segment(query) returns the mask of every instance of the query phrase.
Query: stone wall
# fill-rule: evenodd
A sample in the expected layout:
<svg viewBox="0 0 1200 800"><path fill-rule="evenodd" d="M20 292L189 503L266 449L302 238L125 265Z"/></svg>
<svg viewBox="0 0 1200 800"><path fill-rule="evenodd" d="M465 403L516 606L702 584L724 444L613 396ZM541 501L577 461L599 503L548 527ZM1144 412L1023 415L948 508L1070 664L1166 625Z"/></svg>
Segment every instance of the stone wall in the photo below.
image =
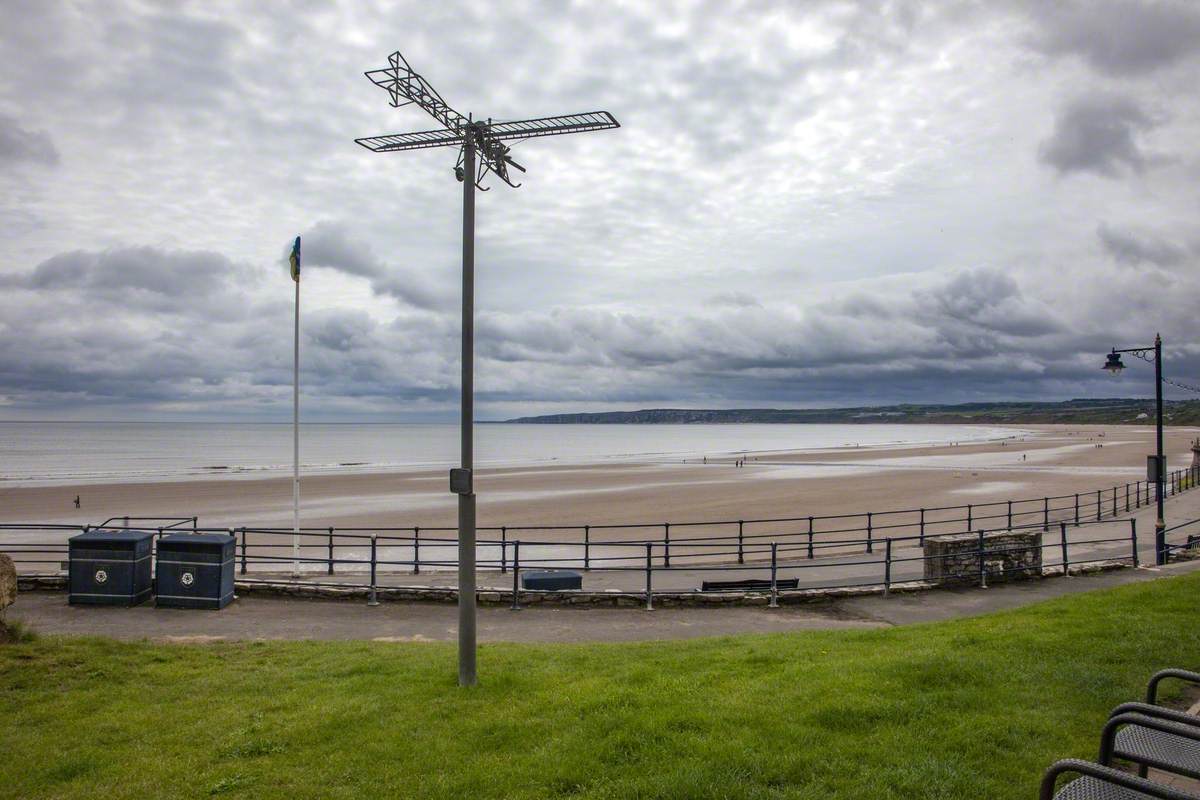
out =
<svg viewBox="0 0 1200 800"><path fill-rule="evenodd" d="M988 533L984 535L983 560L988 582L1042 577L1042 531L1034 531L1009 531ZM979 534L971 533L926 538L924 548L924 576L926 581L937 583L962 582L977 582L979 578Z"/></svg>

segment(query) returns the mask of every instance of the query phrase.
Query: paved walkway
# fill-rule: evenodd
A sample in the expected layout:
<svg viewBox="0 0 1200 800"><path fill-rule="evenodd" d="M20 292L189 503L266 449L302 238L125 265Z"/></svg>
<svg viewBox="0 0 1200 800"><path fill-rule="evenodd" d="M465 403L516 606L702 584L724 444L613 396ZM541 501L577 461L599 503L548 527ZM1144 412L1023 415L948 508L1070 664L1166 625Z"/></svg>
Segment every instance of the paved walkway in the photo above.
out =
<svg viewBox="0 0 1200 800"><path fill-rule="evenodd" d="M500 607L479 607L479 638L485 642L510 641L546 642L655 640L816 629L873 628L970 616L1029 604L1068 594L1200 570L1200 560L1154 569L1129 569L1091 575L1014 583L985 590L970 588L851 598L773 609L762 607L664 608L651 611L621 608L532 607L516 612ZM220 612L156 609L151 603L134 608L68 606L65 592L22 592L8 614L44 634L111 636L115 638L189 641L271 639L414 641L447 641L456 638L457 613L454 604L385 602L375 608L358 601L303 600L246 596Z"/></svg>

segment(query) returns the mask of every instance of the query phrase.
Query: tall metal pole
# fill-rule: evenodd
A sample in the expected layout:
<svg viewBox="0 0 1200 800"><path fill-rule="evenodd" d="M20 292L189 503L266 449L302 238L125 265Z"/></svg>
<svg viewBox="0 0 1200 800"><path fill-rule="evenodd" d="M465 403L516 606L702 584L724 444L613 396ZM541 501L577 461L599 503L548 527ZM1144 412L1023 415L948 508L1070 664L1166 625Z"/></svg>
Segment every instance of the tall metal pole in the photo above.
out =
<svg viewBox="0 0 1200 800"><path fill-rule="evenodd" d="M299 532L300 528L299 517L299 496L300 490L299 467L299 445L298 424L299 402L299 371L300 283L298 274L295 281L294 365L293 412L293 576L298 578L300 553Z"/></svg>
<svg viewBox="0 0 1200 800"><path fill-rule="evenodd" d="M1158 468L1156 477L1157 493L1157 517L1155 525L1156 531L1155 539L1156 547L1156 564L1162 565L1166 560L1165 553L1161 552L1165 541L1164 488L1165 467L1163 441L1162 356L1162 337L1156 333L1155 346L1155 358L1156 418L1157 462Z"/></svg>
<svg viewBox="0 0 1200 800"><path fill-rule="evenodd" d="M474 277L475 170L476 144L473 128L465 135L463 175L462 338L461 373L461 468L470 471L473 466L473 361L474 315L473 303ZM472 482L471 491L458 495L458 536L459 685L463 687L476 685L476 590L475 559L476 529L476 501Z"/></svg>

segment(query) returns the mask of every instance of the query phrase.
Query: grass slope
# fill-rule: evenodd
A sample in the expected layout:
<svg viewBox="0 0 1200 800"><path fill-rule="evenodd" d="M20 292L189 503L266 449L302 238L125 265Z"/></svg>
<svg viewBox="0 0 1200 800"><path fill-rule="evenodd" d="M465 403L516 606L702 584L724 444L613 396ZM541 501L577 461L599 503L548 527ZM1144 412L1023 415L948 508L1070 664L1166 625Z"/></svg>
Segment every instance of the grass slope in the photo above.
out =
<svg viewBox="0 0 1200 800"><path fill-rule="evenodd" d="M440 644L347 643L133 644L94 639L43 638L0 648L0 784L8 798L262 797L269 798L462 797L715 798L1031 798L1042 770L1058 756L1093 757L1102 721L1113 704L1138 697L1150 672L1164 665L1198 666L1200 576L1186 576L1080 595L981 618L876 631L803 633L619 645L485 645L480 652L481 687L469 692L454 687L454 648Z"/></svg>

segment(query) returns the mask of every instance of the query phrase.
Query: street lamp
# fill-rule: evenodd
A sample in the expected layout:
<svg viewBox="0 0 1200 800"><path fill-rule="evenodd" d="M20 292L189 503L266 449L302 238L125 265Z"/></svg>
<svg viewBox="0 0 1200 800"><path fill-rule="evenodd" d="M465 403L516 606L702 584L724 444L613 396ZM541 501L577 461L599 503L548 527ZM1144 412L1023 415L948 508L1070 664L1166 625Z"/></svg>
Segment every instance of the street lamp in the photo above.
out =
<svg viewBox="0 0 1200 800"><path fill-rule="evenodd" d="M1131 353L1136 357L1146 361L1153 361L1155 368L1156 410L1156 456L1151 457L1153 477L1156 486L1157 504L1157 517L1155 525L1155 552L1156 564L1161 565L1166 562L1165 543L1164 489L1166 466L1163 452L1162 345L1161 336L1157 334L1153 346L1111 350L1102 368L1116 376L1126 368L1121 359L1121 353Z"/></svg>

